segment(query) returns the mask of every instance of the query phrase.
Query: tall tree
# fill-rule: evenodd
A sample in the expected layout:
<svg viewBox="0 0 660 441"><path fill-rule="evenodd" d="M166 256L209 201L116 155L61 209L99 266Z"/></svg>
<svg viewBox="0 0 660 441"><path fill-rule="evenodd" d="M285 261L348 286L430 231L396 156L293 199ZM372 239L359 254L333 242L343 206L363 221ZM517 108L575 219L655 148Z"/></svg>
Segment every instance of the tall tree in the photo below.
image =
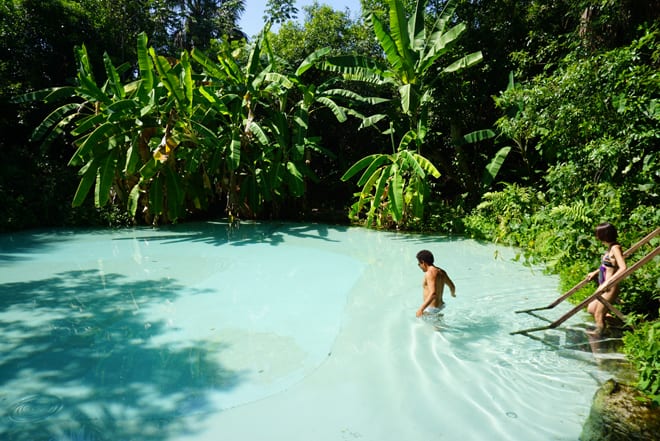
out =
<svg viewBox="0 0 660 441"><path fill-rule="evenodd" d="M303 7L303 18L302 23L290 20L282 24L278 32L270 37L274 52L293 65L297 65L306 57L320 47L330 47L332 55L349 54L355 54L370 55L363 50L368 45L367 41L373 39L373 34L367 32L366 26L360 21L352 19L348 11L338 11L327 5L314 4Z"/></svg>
<svg viewBox="0 0 660 441"><path fill-rule="evenodd" d="M298 8L296 8L294 0L267 0L265 14L263 17L265 23L274 24L280 24L290 20L295 20L298 13Z"/></svg>
<svg viewBox="0 0 660 441"><path fill-rule="evenodd" d="M201 50L207 50L211 45L212 40L221 39L226 36L230 38L237 33L238 21L245 10L245 0L173 0L173 6L180 22L176 26L174 34L175 41L178 47L188 49L197 48Z"/></svg>

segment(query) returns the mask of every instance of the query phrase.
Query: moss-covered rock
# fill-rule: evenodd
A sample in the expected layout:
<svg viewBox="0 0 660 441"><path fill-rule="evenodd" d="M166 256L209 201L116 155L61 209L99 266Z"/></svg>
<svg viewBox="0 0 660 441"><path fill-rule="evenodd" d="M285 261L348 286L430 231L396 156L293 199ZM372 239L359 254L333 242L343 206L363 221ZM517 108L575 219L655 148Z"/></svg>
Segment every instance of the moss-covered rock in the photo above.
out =
<svg viewBox="0 0 660 441"><path fill-rule="evenodd" d="M595 394L590 414L583 428L579 441L649 441L660 440L660 407L654 406L647 400L643 400L641 394L633 387L618 383L614 380L608 380Z"/></svg>

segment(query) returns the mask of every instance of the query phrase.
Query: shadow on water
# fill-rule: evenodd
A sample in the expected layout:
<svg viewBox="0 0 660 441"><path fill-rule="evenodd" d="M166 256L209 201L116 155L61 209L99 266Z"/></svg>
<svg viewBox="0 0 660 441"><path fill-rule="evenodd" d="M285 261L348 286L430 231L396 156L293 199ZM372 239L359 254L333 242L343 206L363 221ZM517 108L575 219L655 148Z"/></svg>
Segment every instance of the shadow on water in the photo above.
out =
<svg viewBox="0 0 660 441"><path fill-rule="evenodd" d="M435 243L461 243L463 242L480 243L479 241L462 236L456 235L442 235L432 232L424 233L410 232L406 231L399 234L396 232L392 232L392 241L398 241L414 243L422 242L424 246L428 247ZM490 243L484 241L483 245L490 245Z"/></svg>
<svg viewBox="0 0 660 441"><path fill-rule="evenodd" d="M226 369L214 357L226 347L222 342L177 339L177 344L158 343L158 338L173 331L166 320L149 322L142 310L148 306L174 300L185 287L166 279L130 281L117 274L105 274L101 282L98 271L68 271L48 278L16 283L0 284L0 329L2 333L0 368L0 439L8 441L113 440L162 441L195 431L194 424L214 409L210 393L230 390L240 384L243 373ZM183 415L195 417L183 420Z"/></svg>
<svg viewBox="0 0 660 441"><path fill-rule="evenodd" d="M330 242L340 242L330 238L330 232L345 232L350 227L337 225L337 226L322 224L303 224L272 222L259 223L255 222L243 222L233 225L222 222L207 222L176 225L161 228L157 234L140 236L146 240L158 240L164 243L197 242L218 246L224 245L239 246L259 244L268 244L274 246L282 245L287 236L303 239L312 239ZM133 240L127 237L117 240Z"/></svg>
<svg viewBox="0 0 660 441"><path fill-rule="evenodd" d="M201 223L188 223L161 227L157 229L146 227L134 229L116 230L120 234L112 240L135 240L135 237L127 232L134 231L140 233L140 239L159 241L166 243L199 242L217 246L226 245L239 246L257 244L281 245L287 236L305 239L313 239L331 242L340 242L329 237L331 232L346 232L349 227L340 225L283 223L279 222L243 222L232 225L226 222L205 222ZM72 241L81 233L92 236L97 235L105 238L114 230L106 229L80 229L78 230L43 230L4 234L0 235L0 266L6 264L32 259L31 253L46 253L62 242Z"/></svg>
<svg viewBox="0 0 660 441"><path fill-rule="evenodd" d="M30 253L39 252L46 252L50 249L54 248L58 243L73 239L74 233L70 230L56 230L51 232L41 231L35 231L12 233L0 234L0 265L27 260L31 258Z"/></svg>

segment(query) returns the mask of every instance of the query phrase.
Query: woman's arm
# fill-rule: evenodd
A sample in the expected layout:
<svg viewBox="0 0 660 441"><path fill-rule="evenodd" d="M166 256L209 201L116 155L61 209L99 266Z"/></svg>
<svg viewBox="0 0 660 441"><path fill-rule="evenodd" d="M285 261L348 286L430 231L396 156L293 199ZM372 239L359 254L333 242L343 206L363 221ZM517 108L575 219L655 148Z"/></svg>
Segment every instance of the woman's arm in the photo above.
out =
<svg viewBox="0 0 660 441"><path fill-rule="evenodd" d="M620 245L616 244L617 245L613 245L610 251L610 255L615 261L617 265L617 269L614 273L613 276L627 269L627 265L623 256L623 253Z"/></svg>

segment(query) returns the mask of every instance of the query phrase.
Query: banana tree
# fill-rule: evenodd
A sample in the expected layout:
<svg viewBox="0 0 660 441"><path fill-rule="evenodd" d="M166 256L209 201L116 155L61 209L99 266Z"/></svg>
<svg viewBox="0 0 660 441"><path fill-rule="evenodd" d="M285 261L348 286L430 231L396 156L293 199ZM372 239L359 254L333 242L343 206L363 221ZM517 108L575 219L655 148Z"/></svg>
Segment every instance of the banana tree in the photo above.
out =
<svg viewBox="0 0 660 441"><path fill-rule="evenodd" d="M317 177L310 166L313 152L332 157L332 153L321 146L320 137L310 136L309 125L311 114L322 109L328 109L339 122L345 122L349 116L363 117L353 109L355 103L364 103L370 105L376 105L388 100L377 97L365 97L340 86L341 79L334 77L319 84L303 81L303 74L318 65L329 52L330 48L322 48L313 52L302 61L293 74L285 75L274 73L268 74L268 80L279 86L277 97L278 106L270 107L279 111L269 120L273 123L270 127L275 147L281 154L280 161L289 171L286 184L294 196L299 197L304 193L306 179L317 181ZM287 116L288 122L282 117Z"/></svg>
<svg viewBox="0 0 660 441"><path fill-rule="evenodd" d="M257 189L266 188L267 194L272 190L254 165L264 153L263 146L269 146L270 142L266 128L263 124L260 114L272 104L270 85L265 78L272 69L272 65L263 53L265 38L264 33L250 46L245 65L238 63L239 52L245 48L235 49L228 45L224 45L219 52L217 62L210 59L201 51L194 49L191 54L193 59L202 67L200 93L212 117L220 121L216 132L207 132L204 142L214 144L219 147L212 163L219 178L219 184L226 197L226 210L231 219L237 216L253 215L260 207L260 201L252 193L246 196L246 192L256 191L255 187L249 183L257 179L263 179Z"/></svg>
<svg viewBox="0 0 660 441"><path fill-rule="evenodd" d="M193 49L192 58L202 66L202 94L216 115L223 118L224 138L213 142L230 145L229 151L220 166L226 174L227 210L230 216L255 214L267 204L277 205L288 199L302 197L307 179L318 179L310 166L312 153L331 155L329 151L322 148L318 138L309 134L309 118L311 113L322 107L329 108L338 120L342 123L352 111L340 102L363 98L358 95L334 86L333 80L319 85L309 84L302 80L302 75L320 62L329 50L324 48L316 51L303 60L294 73L286 74L281 71L267 41L267 32L263 32L250 47L245 66L236 62L238 54L227 45L214 62L199 51ZM367 102L375 103L380 100L366 98Z"/></svg>
<svg viewBox="0 0 660 441"><path fill-rule="evenodd" d="M184 51L179 59L165 58L147 47L146 35L138 38L138 79L124 84L120 80L120 73L105 56L107 80L99 87L93 75L87 52L84 46L77 51L79 63L77 86L51 89L24 96L21 100L67 101L51 113L35 131L34 137L46 139L68 132L74 139L75 151L69 165L80 167L80 183L73 200L74 205L82 204L94 187L95 204L100 207L108 203L125 203L131 215L141 214L148 222L175 221L194 209L203 209L218 192L227 197L227 212L230 217L256 214L265 202L302 196L306 179L315 179L314 173L307 163L312 151L324 153L317 139L308 135L309 114L315 109L323 106L331 109L340 121L351 111L335 102L335 98L350 99L350 92L332 88L327 84L316 86L307 84L299 77L327 54L325 50L318 51L303 62L294 75L285 75L277 72L276 58L270 50L265 35L250 47L246 63L239 63L231 46L226 46L214 63L196 49L191 55ZM193 69L194 60L204 71L198 75Z"/></svg>
<svg viewBox="0 0 660 441"><path fill-rule="evenodd" d="M374 13L370 14L368 18L385 57L385 63L371 58L356 56L343 56L331 58L325 64L327 69L342 73L346 79L393 87L398 94L399 110L408 119L403 127L396 128L391 121L386 132L395 135L402 133L395 156L387 155L392 165L397 164L399 158L409 158L409 153L402 150L413 150L422 163L431 163L420 154L429 126L429 115L432 103L432 92L443 76L438 73L451 73L478 63L482 58L481 52L476 52L460 57L439 70L436 64L466 28L464 24L450 25L454 7L450 3L430 28L425 28L425 0L418 0L413 15L407 19L404 6L401 0L389 0L389 28ZM381 212L381 217L389 214L398 224L404 219L408 205L391 203L396 200L405 202L404 194L415 194L407 186L413 185L420 197L412 198L419 204L421 195L428 194L427 174L419 172L425 168L399 166L383 183L389 190L378 193L379 186L372 186L374 203ZM365 172L376 174L361 177L359 183L369 183L385 176L379 168L369 166ZM364 118L362 128L378 124L387 118L383 113ZM423 206L414 209L411 213L417 216L423 215ZM343 179L349 179L355 174L347 172ZM391 192L396 195L396 199L384 200L385 196L392 198ZM364 186L359 196L361 201L366 190ZM365 163L366 158L357 162L354 167ZM358 209L363 207L359 200L354 207ZM434 166L432 176L440 176ZM367 220L373 220L373 214L367 213Z"/></svg>
<svg viewBox="0 0 660 441"><path fill-rule="evenodd" d="M126 204L128 210L134 217L139 211L149 222L174 221L184 215L187 199L199 208L206 200L204 172L199 173L199 161L195 161L195 134L199 132L190 122L196 111L194 106L192 72L187 55L171 65L169 60L148 49L146 36L142 33L138 38L138 79L124 84L119 78L123 68L115 68L108 56L104 55L106 81L100 86L96 83L85 46L78 48L76 52L78 62L77 85L73 87L58 87L25 95L18 100L41 100L47 103L54 103L64 99L66 103L56 108L34 131L33 138L46 141L67 131L74 139L73 144L76 149L70 160L70 165L79 167L80 183L71 203L75 206L82 204L94 187L94 203L99 208L111 201Z"/></svg>
<svg viewBox="0 0 660 441"><path fill-rule="evenodd" d="M390 222L389 216L397 223L401 223L409 212L413 217L421 217L429 192L426 180L428 175L438 178L440 174L436 167L420 154L409 148L415 141L417 136L414 131L410 131L404 135L395 151L391 154L373 154L359 160L342 176L341 180L347 180L364 170L357 184L363 188L358 194L358 199L351 207L349 215L353 220L358 220L362 211L366 210L366 226L376 225L381 228ZM410 207L409 211L404 207Z"/></svg>

